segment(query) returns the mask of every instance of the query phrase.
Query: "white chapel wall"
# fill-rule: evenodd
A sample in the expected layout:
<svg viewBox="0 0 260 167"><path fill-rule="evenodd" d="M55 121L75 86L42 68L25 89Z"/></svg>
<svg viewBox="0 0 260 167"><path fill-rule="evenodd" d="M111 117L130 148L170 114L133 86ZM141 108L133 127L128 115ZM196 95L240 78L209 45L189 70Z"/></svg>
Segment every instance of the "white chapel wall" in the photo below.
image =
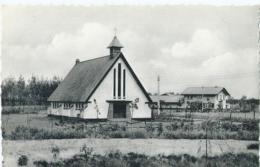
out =
<svg viewBox="0 0 260 167"><path fill-rule="evenodd" d="M118 63L121 63L122 71L126 68L126 96L125 100L129 100L133 101L137 98L139 98L139 102L137 103L138 107L138 109L134 109L133 114L133 118L151 118L151 110L146 103L148 101L141 89L131 74L129 70L121 58L115 63L115 64L103 81L96 90L89 100L90 102L84 112L83 117L89 119L97 119L97 117L100 119L106 119L108 114L108 110L109 104L106 100L114 100L113 97L113 69L118 67ZM94 99L96 99L96 101L99 111L99 115L97 115L96 104L95 106ZM116 78L116 90L119 88L118 87L118 81ZM123 91L123 86L121 86L121 94ZM120 74L123 75L123 72ZM117 94L117 90L116 92L116 96Z"/></svg>

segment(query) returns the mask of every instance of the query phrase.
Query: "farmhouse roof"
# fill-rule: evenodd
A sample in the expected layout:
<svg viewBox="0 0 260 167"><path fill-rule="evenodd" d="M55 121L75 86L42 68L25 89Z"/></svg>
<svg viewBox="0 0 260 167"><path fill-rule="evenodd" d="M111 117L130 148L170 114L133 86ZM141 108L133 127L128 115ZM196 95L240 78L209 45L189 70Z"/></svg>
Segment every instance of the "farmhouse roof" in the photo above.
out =
<svg viewBox="0 0 260 167"><path fill-rule="evenodd" d="M118 39L117 36L113 36L115 37L113 39L107 48L115 47L119 48L123 48L123 46Z"/></svg>
<svg viewBox="0 0 260 167"><path fill-rule="evenodd" d="M230 95L227 90L223 87L219 87L215 86L217 87L189 87L185 89L182 93L182 95L216 95L220 93L222 90L226 95Z"/></svg>
<svg viewBox="0 0 260 167"><path fill-rule="evenodd" d="M151 98L153 102L157 102L159 101L167 103L180 103L183 97L182 95L158 95L160 96L156 95L152 95Z"/></svg>
<svg viewBox="0 0 260 167"><path fill-rule="evenodd" d="M61 83L51 95L48 99L48 101L71 102L87 102L91 96L97 88L101 83L110 70L119 58L121 57L129 69L131 73L135 79L137 83L146 96L149 102L151 101L150 97L140 82L130 66L126 60L122 53L118 53L117 55L111 58L111 56L106 56L80 62L74 66Z"/></svg>

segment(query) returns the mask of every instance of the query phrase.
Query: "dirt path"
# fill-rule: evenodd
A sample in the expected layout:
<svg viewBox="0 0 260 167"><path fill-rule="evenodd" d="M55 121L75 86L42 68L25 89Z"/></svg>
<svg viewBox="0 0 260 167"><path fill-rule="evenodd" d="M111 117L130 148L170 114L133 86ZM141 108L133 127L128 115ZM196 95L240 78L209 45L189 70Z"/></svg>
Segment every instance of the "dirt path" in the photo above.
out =
<svg viewBox="0 0 260 167"><path fill-rule="evenodd" d="M17 160L20 155L27 155L29 159L30 166L34 166L32 164L33 161L42 159L47 160L52 160L51 150L53 146L58 146L60 149L60 158L67 158L71 157L76 154L78 154L83 144L85 144L89 147L93 147L95 153L101 154L105 154L110 151L115 150L120 150L122 153L135 152L148 155L165 154L165 155L174 154L189 154L195 156L201 156L205 154L205 140L193 140L181 139L177 140L157 139L70 139L66 140L33 140L21 141L23 140L15 141L3 141L3 146L4 166L8 167L10 166L14 167L17 166ZM256 143L258 141L250 141L228 140L210 140L208 154L210 156L218 155L224 153L231 152L235 153L244 152L252 152L256 154L259 153L256 151L250 151L246 148L248 144L252 143Z"/></svg>

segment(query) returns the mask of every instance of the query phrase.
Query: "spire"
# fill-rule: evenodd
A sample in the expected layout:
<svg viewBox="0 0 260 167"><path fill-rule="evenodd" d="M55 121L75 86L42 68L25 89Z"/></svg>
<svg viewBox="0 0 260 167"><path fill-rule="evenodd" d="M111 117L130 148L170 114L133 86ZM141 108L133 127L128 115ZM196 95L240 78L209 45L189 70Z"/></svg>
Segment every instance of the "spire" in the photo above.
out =
<svg viewBox="0 0 260 167"><path fill-rule="evenodd" d="M113 39L107 48L111 49L110 50L110 55L112 59L115 55L116 55L121 52L121 48L123 48L123 46L118 39L116 35L116 33Z"/></svg>
<svg viewBox="0 0 260 167"><path fill-rule="evenodd" d="M109 45L108 48L116 47L119 48L123 48L123 46L118 39L116 35L115 35L113 39Z"/></svg>

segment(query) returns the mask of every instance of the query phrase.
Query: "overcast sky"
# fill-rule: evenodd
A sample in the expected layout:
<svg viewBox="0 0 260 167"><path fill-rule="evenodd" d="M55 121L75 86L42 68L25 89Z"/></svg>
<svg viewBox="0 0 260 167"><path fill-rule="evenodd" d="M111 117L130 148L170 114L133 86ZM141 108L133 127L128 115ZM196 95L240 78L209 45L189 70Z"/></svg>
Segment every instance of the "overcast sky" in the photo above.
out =
<svg viewBox="0 0 260 167"><path fill-rule="evenodd" d="M2 10L2 78L23 76L27 78L33 74L38 76L49 77L56 75L64 78L74 64L76 58L83 60L108 55L107 47L114 35L114 26L118 30L117 35L124 47L122 51L144 86L146 90L153 93L157 91L157 75L161 75L161 92L171 91L182 92L187 86L224 86L232 96L241 98L242 94L252 98L258 96L258 50L258 6L244 7L176 6L144 7L128 7L124 6L110 7L87 7L65 6L55 7L47 6L43 7L37 6L26 7L4 6Z"/></svg>

